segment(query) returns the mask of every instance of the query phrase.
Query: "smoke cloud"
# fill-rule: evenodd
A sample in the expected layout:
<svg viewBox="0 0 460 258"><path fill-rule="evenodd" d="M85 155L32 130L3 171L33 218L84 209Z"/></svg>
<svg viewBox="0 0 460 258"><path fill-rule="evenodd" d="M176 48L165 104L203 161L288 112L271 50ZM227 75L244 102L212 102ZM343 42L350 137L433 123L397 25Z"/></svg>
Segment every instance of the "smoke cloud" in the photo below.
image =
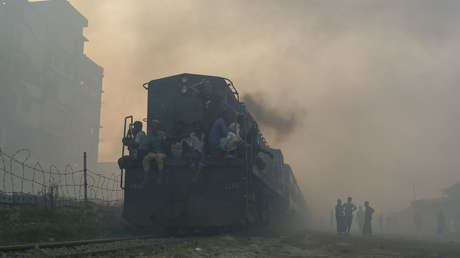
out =
<svg viewBox="0 0 460 258"><path fill-rule="evenodd" d="M263 93L259 93L255 94L248 94L243 96L242 100L248 109L250 111L261 126L266 129L272 129L275 143L280 143L280 141L284 140L291 135L300 126L304 118L305 112L302 107L292 108L285 112L276 107L269 105L264 97Z"/></svg>
<svg viewBox="0 0 460 258"><path fill-rule="evenodd" d="M223 76L232 79L241 94L254 101L251 108L263 125L262 130L272 144L279 132L289 135L276 143L275 147L282 148L286 161L290 162L307 199L318 214L328 214L337 197L353 196L356 202L370 201L378 213L401 209L413 199L413 185L418 199L438 196L441 189L460 179L460 110L460 75L457 70L460 65L460 2L455 0L438 1L434 0L383 1L375 0L337 1L307 0L298 1L260 0L251 1L239 0L226 1L202 0L136 0L70 0L89 20L89 26L85 33L89 41L86 47L87 53L105 68L103 107L102 114L101 161L115 161L119 155L122 117L131 113L140 118L146 117L146 93L140 85L152 79L184 72ZM298 115L291 119L291 103L299 103L301 110L308 110L308 116ZM276 119L265 119L267 113L275 110ZM254 96L261 91L264 97L262 103Z"/></svg>

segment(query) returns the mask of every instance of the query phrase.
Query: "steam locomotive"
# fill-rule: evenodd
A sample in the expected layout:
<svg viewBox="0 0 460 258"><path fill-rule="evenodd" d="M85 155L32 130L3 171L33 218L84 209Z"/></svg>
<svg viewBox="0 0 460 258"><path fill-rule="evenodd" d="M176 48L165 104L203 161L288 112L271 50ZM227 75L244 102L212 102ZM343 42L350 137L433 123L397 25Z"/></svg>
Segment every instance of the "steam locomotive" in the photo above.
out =
<svg viewBox="0 0 460 258"><path fill-rule="evenodd" d="M142 86L148 91L147 136L153 133L150 121L159 121L161 130L166 133L168 140L161 182L150 180L145 184L142 162L129 162L121 167L121 187L124 191L123 218L134 226L156 230L203 230L240 229L246 227L282 227L286 226L303 227L308 219L308 208L290 166L284 162L282 151L270 148L260 132L257 123L240 100L238 93L231 80L222 77L190 74L186 73L150 81ZM173 141L177 141L198 129L208 136L212 124L222 113L229 111L238 115L242 146L236 149L231 157L211 154L209 144L205 144L206 165L202 167L198 179L194 178L196 170L180 152L172 152ZM133 116L125 117L123 138L127 136L133 123ZM151 177L159 176L157 166L152 166ZM122 150L124 156L125 145Z"/></svg>

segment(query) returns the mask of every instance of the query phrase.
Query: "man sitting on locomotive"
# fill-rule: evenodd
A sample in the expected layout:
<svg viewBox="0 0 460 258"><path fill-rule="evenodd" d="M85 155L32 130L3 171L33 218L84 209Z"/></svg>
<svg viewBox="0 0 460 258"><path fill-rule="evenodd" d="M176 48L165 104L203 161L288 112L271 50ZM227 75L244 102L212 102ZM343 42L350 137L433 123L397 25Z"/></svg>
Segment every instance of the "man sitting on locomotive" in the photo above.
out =
<svg viewBox="0 0 460 258"><path fill-rule="evenodd" d="M184 142L184 138L186 138L188 134L186 133L185 124L183 121L176 121L171 131L171 133L166 136L166 141L165 146L167 146L170 148L166 148L166 151L167 155L173 158L177 159L182 157L184 150L183 151Z"/></svg>
<svg viewBox="0 0 460 258"><path fill-rule="evenodd" d="M229 127L229 132L226 137L222 140L221 141L221 146L223 150L227 152L226 158L232 158L239 154L238 153L242 154L244 152L240 151L248 146L247 145L242 139L242 133L241 126L244 119L244 115L236 113L236 121L234 118L233 121Z"/></svg>
<svg viewBox="0 0 460 258"><path fill-rule="evenodd" d="M122 139L123 144L128 147L129 152L129 156L121 157L118 162L120 167L126 168L129 163L131 167L135 163L140 162L140 161L145 153L145 147L144 143L146 135L142 130L142 122L138 121L135 121L132 128L129 129L127 136Z"/></svg>
<svg viewBox="0 0 460 258"><path fill-rule="evenodd" d="M194 132L190 133L189 137L184 139L185 144L184 147L185 153L185 157L189 163L191 168L196 172L193 178L193 182L197 180L201 173L202 168L206 166L207 162L206 161L206 157L204 151L204 133L200 130L194 130Z"/></svg>
<svg viewBox="0 0 460 258"><path fill-rule="evenodd" d="M146 145L148 149L148 154L143 158L144 178L144 185L148 180L148 174L150 170L150 164L154 159L157 165L158 173L157 180L159 183L163 171L164 165L164 159L166 156L165 151L164 153L165 133L159 129L159 121L154 119L151 123L151 128L152 130L150 135L146 137L145 145Z"/></svg>
<svg viewBox="0 0 460 258"><path fill-rule="evenodd" d="M221 139L223 139L227 136L229 132L228 123L230 120L230 115L229 111L226 110L216 119L212 125L211 129L208 136L208 141L209 147L211 154L218 154L222 152L221 145L220 147Z"/></svg>
<svg viewBox="0 0 460 258"><path fill-rule="evenodd" d="M242 139L236 133L238 127L237 122L233 123L235 115L231 110L225 110L222 114L213 124L210 131L208 138L208 143L212 154L216 155L226 155L226 158L233 158L232 152L236 151ZM231 127L227 125L234 125Z"/></svg>

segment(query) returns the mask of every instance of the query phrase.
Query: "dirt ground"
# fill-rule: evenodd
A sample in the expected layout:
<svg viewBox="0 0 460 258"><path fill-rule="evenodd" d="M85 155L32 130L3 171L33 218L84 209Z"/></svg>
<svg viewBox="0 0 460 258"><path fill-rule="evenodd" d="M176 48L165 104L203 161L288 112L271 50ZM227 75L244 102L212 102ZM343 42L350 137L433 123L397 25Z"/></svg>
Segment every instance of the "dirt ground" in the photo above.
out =
<svg viewBox="0 0 460 258"><path fill-rule="evenodd" d="M302 232L289 235L253 235L249 236L244 234L189 238L179 238L165 243L157 244L142 249L128 250L122 253L109 255L112 257L188 257L218 257L222 258L277 257L355 257L357 258L407 257L419 258L417 257L460 258L460 244L453 242L442 242L411 240L400 238L367 237L355 236L339 236L327 233L311 232Z"/></svg>

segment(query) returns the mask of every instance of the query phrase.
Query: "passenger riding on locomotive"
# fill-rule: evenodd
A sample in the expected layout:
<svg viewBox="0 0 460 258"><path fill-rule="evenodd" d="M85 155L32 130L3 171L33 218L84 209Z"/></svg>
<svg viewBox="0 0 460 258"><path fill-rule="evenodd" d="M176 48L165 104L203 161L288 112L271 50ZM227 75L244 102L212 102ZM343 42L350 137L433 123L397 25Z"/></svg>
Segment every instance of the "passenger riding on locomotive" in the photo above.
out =
<svg viewBox="0 0 460 258"><path fill-rule="evenodd" d="M148 92L147 136L142 131L142 122L133 122L133 116L125 117L122 154L119 163L121 170L121 186L124 190L124 202L123 217L133 225L161 230L170 229L207 229L234 228L259 225L270 226L282 225L286 222L293 222L303 226L308 216L306 204L290 167L284 163L281 151L270 148L259 131L257 123L239 100L238 93L230 80L221 77L189 74L181 74L154 80L142 85ZM129 147L129 156L124 156L125 146Z"/></svg>

